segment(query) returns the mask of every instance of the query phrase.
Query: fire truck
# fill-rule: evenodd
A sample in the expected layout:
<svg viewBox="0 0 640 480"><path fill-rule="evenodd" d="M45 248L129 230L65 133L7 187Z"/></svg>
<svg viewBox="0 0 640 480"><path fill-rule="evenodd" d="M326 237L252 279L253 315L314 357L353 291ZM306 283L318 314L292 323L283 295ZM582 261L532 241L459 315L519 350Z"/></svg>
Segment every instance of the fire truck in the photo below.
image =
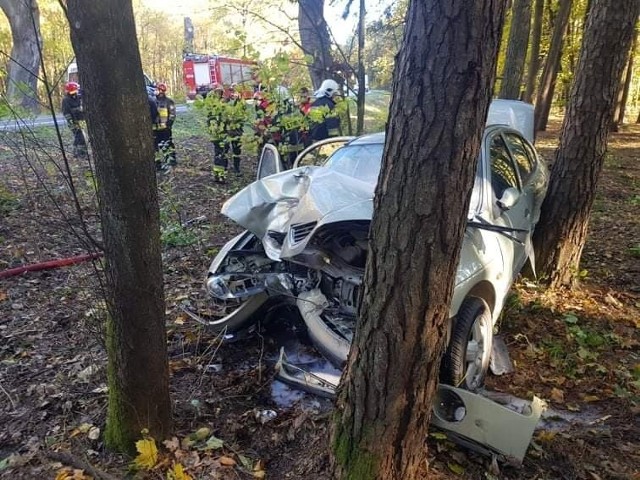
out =
<svg viewBox="0 0 640 480"><path fill-rule="evenodd" d="M212 84L218 83L227 87L233 84L240 85L240 90L246 92L245 96L250 96L252 93L253 72L256 66L256 62L216 55L200 54L186 54L183 59L183 77L187 92L187 97L191 100L195 99L196 95L204 95L210 91Z"/></svg>

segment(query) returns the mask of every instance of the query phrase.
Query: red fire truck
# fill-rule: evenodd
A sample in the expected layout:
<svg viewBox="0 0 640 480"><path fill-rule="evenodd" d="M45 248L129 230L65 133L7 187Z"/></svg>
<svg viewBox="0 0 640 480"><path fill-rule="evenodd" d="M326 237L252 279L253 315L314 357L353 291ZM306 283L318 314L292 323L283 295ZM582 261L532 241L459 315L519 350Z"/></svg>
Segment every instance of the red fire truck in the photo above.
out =
<svg viewBox="0 0 640 480"><path fill-rule="evenodd" d="M256 62L215 55L199 54L186 54L183 59L183 77L187 92L187 97L192 100L199 94L205 94L209 92L212 84L218 83L227 87L235 83L250 96L252 92L253 71L256 66Z"/></svg>

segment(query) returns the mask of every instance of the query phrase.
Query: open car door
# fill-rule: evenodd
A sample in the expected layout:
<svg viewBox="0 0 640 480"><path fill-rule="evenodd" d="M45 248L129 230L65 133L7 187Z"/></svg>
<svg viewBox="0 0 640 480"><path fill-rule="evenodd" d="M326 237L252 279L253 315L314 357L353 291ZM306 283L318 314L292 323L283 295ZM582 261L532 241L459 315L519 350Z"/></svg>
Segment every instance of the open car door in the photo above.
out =
<svg viewBox="0 0 640 480"><path fill-rule="evenodd" d="M340 137L334 137L321 140L311 145L302 151L296 158L293 165L293 169L304 166L317 166L322 165L333 152L356 137L350 136L342 136Z"/></svg>
<svg viewBox="0 0 640 480"><path fill-rule="evenodd" d="M281 160L279 152L275 146L268 143L264 145L260 158L257 171L257 181L263 178L280 172L285 170L284 166Z"/></svg>

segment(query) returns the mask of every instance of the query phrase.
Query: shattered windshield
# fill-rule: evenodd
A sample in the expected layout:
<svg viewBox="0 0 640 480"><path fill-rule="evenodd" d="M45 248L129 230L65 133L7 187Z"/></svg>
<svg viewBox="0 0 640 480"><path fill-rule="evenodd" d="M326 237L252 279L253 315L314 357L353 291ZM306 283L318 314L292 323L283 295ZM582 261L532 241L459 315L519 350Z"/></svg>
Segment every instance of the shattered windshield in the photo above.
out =
<svg viewBox="0 0 640 480"><path fill-rule="evenodd" d="M375 184L380 171L383 148L383 143L375 144L353 144L345 146L336 151L327 161L324 166L332 170L355 178L365 182Z"/></svg>

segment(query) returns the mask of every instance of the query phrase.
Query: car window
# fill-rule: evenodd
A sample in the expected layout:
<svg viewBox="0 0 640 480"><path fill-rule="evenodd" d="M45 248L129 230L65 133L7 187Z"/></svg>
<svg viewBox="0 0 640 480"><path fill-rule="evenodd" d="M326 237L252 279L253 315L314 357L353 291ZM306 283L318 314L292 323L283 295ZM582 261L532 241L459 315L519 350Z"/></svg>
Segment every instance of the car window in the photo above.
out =
<svg viewBox="0 0 640 480"><path fill-rule="evenodd" d="M302 157L298 159L297 166L298 167L304 166L321 165L339 148L343 146L345 142L328 143L312 150Z"/></svg>
<svg viewBox="0 0 640 480"><path fill-rule="evenodd" d="M514 160L520 174L520 178L523 185L527 183L534 169L534 163L528 152L523 139L514 133L508 132L503 135L506 141L512 154Z"/></svg>
<svg viewBox="0 0 640 480"><path fill-rule="evenodd" d="M335 152L327 161L324 166L330 169L369 183L376 183L380 170L383 147L383 144L352 144L343 147Z"/></svg>
<svg viewBox="0 0 640 480"><path fill-rule="evenodd" d="M501 198L505 190L510 187L519 188L517 174L506 145L501 135L497 134L490 141L491 184L498 199Z"/></svg>

